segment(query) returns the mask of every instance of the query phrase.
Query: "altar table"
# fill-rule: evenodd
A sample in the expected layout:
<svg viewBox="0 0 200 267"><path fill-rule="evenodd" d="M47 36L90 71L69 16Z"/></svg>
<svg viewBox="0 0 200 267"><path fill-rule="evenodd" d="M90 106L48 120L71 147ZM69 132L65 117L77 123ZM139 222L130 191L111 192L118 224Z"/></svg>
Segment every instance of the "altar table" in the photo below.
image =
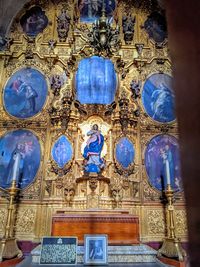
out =
<svg viewBox="0 0 200 267"><path fill-rule="evenodd" d="M108 241L109 245L123 245L138 244L140 240L139 239L139 217L128 214L67 214L55 214L52 218L52 236L74 236L78 237L79 244L84 244L84 234L108 234Z"/></svg>

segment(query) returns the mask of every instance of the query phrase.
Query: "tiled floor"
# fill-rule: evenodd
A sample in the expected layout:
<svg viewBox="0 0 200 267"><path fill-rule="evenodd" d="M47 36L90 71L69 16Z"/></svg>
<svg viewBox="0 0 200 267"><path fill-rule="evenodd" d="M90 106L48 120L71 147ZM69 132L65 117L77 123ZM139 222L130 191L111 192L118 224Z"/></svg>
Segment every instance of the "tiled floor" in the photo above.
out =
<svg viewBox="0 0 200 267"><path fill-rule="evenodd" d="M136 263L132 264L109 264L110 267L132 267L130 266L137 267L158 267L167 266L167 265L156 263ZM31 262L31 258L29 255L24 261L19 264L18 264L14 267L43 267L41 266L50 267L57 267L66 266L64 265L46 265L32 264ZM74 266L79 267L85 266L83 265L78 265L80 264ZM97 265L100 267L101 267L101 265ZM65 265L68 266L70 265ZM105 265L103 266L105 267Z"/></svg>

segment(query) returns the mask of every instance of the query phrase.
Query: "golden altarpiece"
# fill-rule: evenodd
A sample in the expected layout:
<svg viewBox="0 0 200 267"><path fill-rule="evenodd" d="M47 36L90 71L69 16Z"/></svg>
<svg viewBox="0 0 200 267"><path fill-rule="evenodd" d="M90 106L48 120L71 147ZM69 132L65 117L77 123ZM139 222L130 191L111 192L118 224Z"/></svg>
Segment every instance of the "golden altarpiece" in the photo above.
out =
<svg viewBox="0 0 200 267"><path fill-rule="evenodd" d="M1 138L11 131L22 130L27 130L34 134L39 143L41 150L39 167L35 176L31 183L20 190L15 223L15 235L20 240L40 241L42 237L51 235L52 221L52 216L59 212L78 214L88 214L92 212L107 214L112 211L124 211L139 217L140 242L161 241L165 234L166 228L165 215L162 198L162 191L155 188L149 179L145 164L145 157L148 144L154 137L162 135L174 137L178 137L177 123L174 119L169 122L158 121L148 114L142 102L142 94L146 80L152 75L157 74L172 76L171 63L166 37L163 42L156 42L148 31L149 27L145 23L152 12L152 6L138 5L136 1L117 1L113 15L114 19L108 22L113 28L118 30L118 42L112 51L112 41L108 49L99 49L91 40L92 28L95 24L83 22L81 18L79 3L74 0L64 1L43 0L39 1L34 0L27 4L17 15L11 27L8 41L4 49L0 50L0 88L1 92L0 105L0 132ZM104 104L90 104L80 103L77 98L76 74L82 59L100 56L112 62L117 76L116 92L112 103ZM23 117L13 116L5 106L5 87L11 76L22 68L38 70L45 77L48 91L46 99L40 111L33 116ZM86 174L84 168L83 150L87 139L87 133L94 124L98 125L104 138L104 145L102 153L106 164L100 174L92 173ZM26 33L27 28L23 28L21 21L28 11L35 6L39 7L48 19L46 27L35 36ZM187 230L183 191L179 190L175 195L176 216L176 233L182 240L186 242ZM66 137L71 146L73 156L60 167L53 157L53 146L62 135ZM134 160L124 168L116 156L116 146L121 138L127 138L134 147ZM8 203L5 193L1 190L0 197L0 235L4 235ZM68 28L58 27L63 16ZM134 29L126 29L126 19L134 25Z"/></svg>

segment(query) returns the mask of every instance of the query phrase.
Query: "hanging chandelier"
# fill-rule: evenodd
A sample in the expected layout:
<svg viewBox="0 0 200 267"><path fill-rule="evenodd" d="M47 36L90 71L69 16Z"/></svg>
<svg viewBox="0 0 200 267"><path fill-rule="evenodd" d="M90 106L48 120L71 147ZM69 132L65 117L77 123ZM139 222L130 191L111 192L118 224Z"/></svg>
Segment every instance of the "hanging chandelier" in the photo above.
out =
<svg viewBox="0 0 200 267"><path fill-rule="evenodd" d="M116 25L116 28L112 27L111 22L112 19L110 19L106 16L106 12L105 3L103 0L102 9L102 13L100 18L93 23L92 28L89 33L88 36L89 41L90 45L94 48L96 53L99 55L104 55L109 56L111 55L118 50L120 46L119 33L119 25Z"/></svg>

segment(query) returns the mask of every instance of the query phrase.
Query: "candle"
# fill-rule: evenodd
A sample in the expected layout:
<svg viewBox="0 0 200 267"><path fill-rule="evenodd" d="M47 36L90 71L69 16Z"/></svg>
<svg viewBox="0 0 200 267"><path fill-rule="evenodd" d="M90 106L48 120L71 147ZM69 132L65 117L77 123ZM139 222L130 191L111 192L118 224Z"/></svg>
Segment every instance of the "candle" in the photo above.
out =
<svg viewBox="0 0 200 267"><path fill-rule="evenodd" d="M12 176L13 180L13 181L17 181L15 180L19 177L17 177L19 172L18 173L19 169L20 161L21 156L19 152L18 151L14 157L15 162L14 160L13 173L13 178Z"/></svg>
<svg viewBox="0 0 200 267"><path fill-rule="evenodd" d="M170 168L168 159L165 160L166 174L166 179L167 185L171 185L170 176Z"/></svg>

